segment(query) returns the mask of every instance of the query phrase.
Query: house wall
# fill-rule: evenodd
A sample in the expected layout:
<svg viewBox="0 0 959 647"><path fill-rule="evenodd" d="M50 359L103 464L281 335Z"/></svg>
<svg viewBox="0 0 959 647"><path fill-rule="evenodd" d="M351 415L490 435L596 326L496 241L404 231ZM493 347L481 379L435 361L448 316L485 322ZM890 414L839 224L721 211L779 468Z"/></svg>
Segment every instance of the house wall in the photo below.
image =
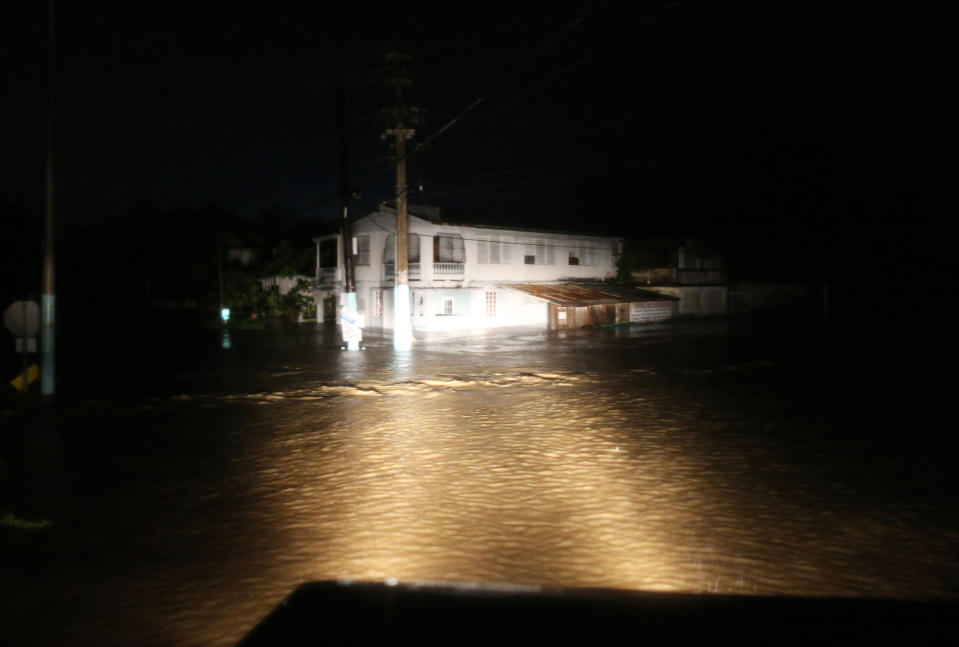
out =
<svg viewBox="0 0 959 647"><path fill-rule="evenodd" d="M656 301L648 302L605 304L586 306L560 306L548 304L548 323L551 330L567 329L616 323L645 323L668 320L677 313L676 301Z"/></svg>
<svg viewBox="0 0 959 647"><path fill-rule="evenodd" d="M420 277L409 282L413 297L411 311L414 328L438 329L525 325L546 325L548 312L545 303L513 291L496 288L496 283L578 280L601 280L614 275L616 258L620 248L620 238L594 236L529 232L436 224L410 215L410 232L420 235ZM392 288L394 277L386 274L383 261L385 243L395 227L395 215L378 211L353 223L353 236L369 236L369 264L353 266L360 311L370 325L392 328ZM447 276L434 273L433 237L440 234L457 234L464 240L463 276ZM480 240L496 239L510 246L509 263L480 263L478 257ZM553 247L552 264L525 264L528 239L538 240ZM569 250L590 247L593 258L591 264L569 265ZM371 317L372 304L371 289L384 289L384 314L383 318ZM496 291L496 317L486 317L486 291ZM454 316L440 315L443 295L455 299ZM339 267L334 278L342 284L342 272Z"/></svg>
<svg viewBox="0 0 959 647"><path fill-rule="evenodd" d="M468 287L492 281L513 282L559 281L567 279L602 280L613 276L620 243L618 238L581 235L528 232L435 224L410 215L410 232L420 235L420 279L409 283L430 286L460 285ZM356 281L380 282L391 277L384 276L383 253L386 240L395 227L394 215L378 212L359 220L353 226L353 236L366 235L370 237L370 265L354 266ZM461 278L435 275L433 271L433 237L440 234L453 234L463 237L465 253L464 273ZM510 246L510 263L491 264L478 262L479 239L495 238ZM553 264L527 265L524 261L527 242L532 239L542 241L553 248ZM582 246L592 248L595 258L591 265L569 265L569 252Z"/></svg>
<svg viewBox="0 0 959 647"><path fill-rule="evenodd" d="M712 285L710 286L643 286L644 289L666 295L679 297L678 314L683 315L696 315L700 316L725 315L728 311L728 288L724 285Z"/></svg>
<svg viewBox="0 0 959 647"><path fill-rule="evenodd" d="M662 321L669 319L677 314L677 306L675 301L651 301L649 302L636 302L630 303L629 319L631 323L648 323Z"/></svg>
<svg viewBox="0 0 959 647"><path fill-rule="evenodd" d="M547 321L547 309L545 303L510 290L500 289L493 285L474 288L413 288L412 293L412 321L414 329L433 330L468 329L529 325L545 325ZM487 292L495 292L495 311L492 317L487 314ZM445 298L453 298L453 315L443 314L443 302Z"/></svg>

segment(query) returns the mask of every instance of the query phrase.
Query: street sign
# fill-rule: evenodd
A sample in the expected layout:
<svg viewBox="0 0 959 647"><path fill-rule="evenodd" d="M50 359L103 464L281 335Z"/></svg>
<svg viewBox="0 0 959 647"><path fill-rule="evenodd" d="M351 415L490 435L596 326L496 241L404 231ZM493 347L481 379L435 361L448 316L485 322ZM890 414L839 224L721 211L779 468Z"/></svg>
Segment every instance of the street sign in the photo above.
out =
<svg viewBox="0 0 959 647"><path fill-rule="evenodd" d="M362 340L362 328L364 325L364 317L351 308L342 305L339 317L342 328L342 334L344 342L353 342L357 343Z"/></svg>
<svg viewBox="0 0 959 647"><path fill-rule="evenodd" d="M7 330L18 338L28 338L35 337L40 329L40 307L35 301L16 301L4 311L4 324Z"/></svg>
<svg viewBox="0 0 959 647"><path fill-rule="evenodd" d="M39 368L37 364L32 364L25 372L19 375L10 382L13 387L18 391L24 391L29 384L37 380L40 374Z"/></svg>
<svg viewBox="0 0 959 647"><path fill-rule="evenodd" d="M37 353L37 337L31 337L29 338L17 338L16 341L15 348L17 353Z"/></svg>

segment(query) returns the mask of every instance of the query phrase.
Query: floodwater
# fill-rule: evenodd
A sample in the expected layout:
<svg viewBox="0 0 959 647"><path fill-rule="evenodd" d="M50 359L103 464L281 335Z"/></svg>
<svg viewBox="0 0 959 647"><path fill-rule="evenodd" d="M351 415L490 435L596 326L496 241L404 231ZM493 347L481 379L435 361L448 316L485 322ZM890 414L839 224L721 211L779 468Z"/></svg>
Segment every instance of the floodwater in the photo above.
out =
<svg viewBox="0 0 959 647"><path fill-rule="evenodd" d="M935 399L917 404L868 367L832 360L813 342L735 334L725 323L714 323L557 333L529 329L423 338L410 353L396 354L387 338L371 336L364 352L341 352L332 333L313 328L205 339L212 348L163 364L163 370L99 377L85 395L56 412L30 415L4 412L4 433L29 424L32 435L4 458L22 495L55 524L47 529L7 535L0 643L119 645L232 645L303 581L328 579L471 582L600 587L683 592L956 599L959 581L959 516Z"/></svg>

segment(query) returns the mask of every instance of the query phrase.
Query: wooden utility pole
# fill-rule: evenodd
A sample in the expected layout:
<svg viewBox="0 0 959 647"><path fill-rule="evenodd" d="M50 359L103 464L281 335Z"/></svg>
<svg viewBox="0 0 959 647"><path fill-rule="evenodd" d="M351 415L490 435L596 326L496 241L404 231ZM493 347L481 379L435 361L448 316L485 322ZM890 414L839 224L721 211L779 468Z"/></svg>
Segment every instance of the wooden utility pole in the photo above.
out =
<svg viewBox="0 0 959 647"><path fill-rule="evenodd" d="M386 84L394 88L393 128L387 130L385 135L393 135L396 166L396 196L397 200L396 243L394 302L394 349L399 350L409 350L412 344L412 335L410 311L410 297L408 279L408 225L405 141L414 135L414 130L406 127L409 123L408 111L403 102L402 88L413 84L408 76L406 66L411 56L390 51L385 58L391 69L391 75Z"/></svg>
<svg viewBox="0 0 959 647"><path fill-rule="evenodd" d="M353 197L353 190L351 186L349 163L349 150L347 118L346 93L342 89L338 95L337 110L338 142L338 160L340 187L340 194L343 212L343 225L342 229L344 264L344 292L349 293L355 292L352 256L352 237L349 219L349 210Z"/></svg>
<svg viewBox="0 0 959 647"><path fill-rule="evenodd" d="M338 143L338 158L340 185L340 195L342 203L343 217L341 237L344 266L344 280L343 305L350 317L357 308L357 296L355 288L353 261L353 243L352 230L349 218L349 211L353 196L349 171L349 155L346 108L346 97L345 90L341 90L338 96L337 109ZM341 322L343 336L347 351L360 350L360 331ZM318 321L320 316L318 311Z"/></svg>

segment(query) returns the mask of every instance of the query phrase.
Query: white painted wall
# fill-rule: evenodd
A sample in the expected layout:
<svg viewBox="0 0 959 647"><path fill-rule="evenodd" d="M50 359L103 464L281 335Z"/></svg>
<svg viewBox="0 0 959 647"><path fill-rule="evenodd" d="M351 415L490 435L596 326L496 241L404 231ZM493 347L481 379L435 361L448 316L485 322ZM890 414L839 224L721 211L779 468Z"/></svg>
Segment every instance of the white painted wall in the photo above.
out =
<svg viewBox="0 0 959 647"><path fill-rule="evenodd" d="M701 316L724 315L728 314L728 293L726 285L678 286L649 286L643 285L642 288L662 294L679 297L678 314L683 315L696 315Z"/></svg>
<svg viewBox="0 0 959 647"><path fill-rule="evenodd" d="M603 280L614 275L616 259L621 249L622 239L611 237L524 231L438 224L410 215L409 231L420 236L420 279L409 281L413 292L412 315L414 328L430 330L525 325L545 325L549 322L546 303L516 292L496 287L496 283L555 282L570 280ZM384 288L384 328L392 327L393 277L385 275L383 260L384 244L395 229L395 211L382 206L380 211L354 221L352 228L354 237L368 236L370 242L369 263L364 265L354 264L354 277L358 295L362 295L360 311L370 320L370 288ZM465 254L464 271L461 277L434 275L433 237L441 234L459 235L463 238ZM502 242L510 248L508 263L480 263L478 258L479 240ZM445 290L466 290L464 312L451 316L439 316L441 295ZM570 250L585 248L591 248L592 264L569 265ZM497 290L497 317L485 317L485 294L487 290ZM552 264L526 264L523 259L528 250L544 261L551 256ZM552 248L551 254L526 248L532 240ZM340 258L335 280L342 292L342 260ZM581 262L587 259L581 254Z"/></svg>

